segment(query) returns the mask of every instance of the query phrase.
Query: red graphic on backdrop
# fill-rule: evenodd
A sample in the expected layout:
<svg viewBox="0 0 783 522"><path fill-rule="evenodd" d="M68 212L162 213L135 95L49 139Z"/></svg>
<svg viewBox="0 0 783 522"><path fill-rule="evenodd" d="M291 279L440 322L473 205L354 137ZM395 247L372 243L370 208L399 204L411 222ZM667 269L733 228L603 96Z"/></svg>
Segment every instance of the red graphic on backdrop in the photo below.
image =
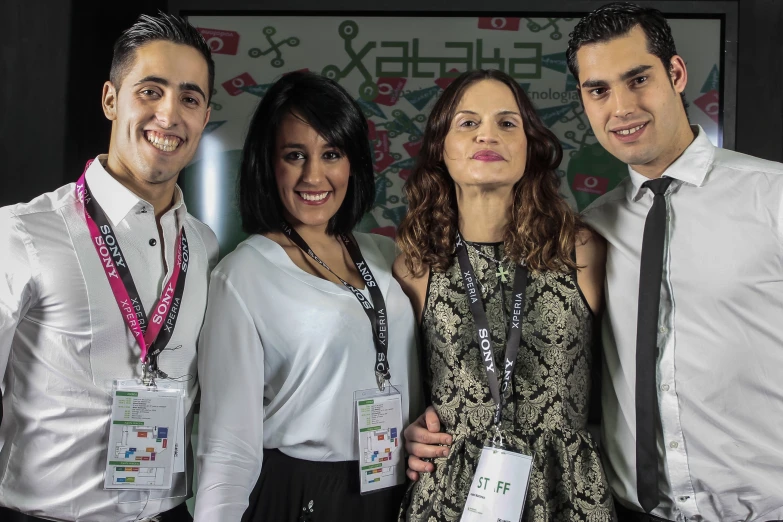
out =
<svg viewBox="0 0 783 522"><path fill-rule="evenodd" d="M456 78L456 77L444 77L436 79L435 82L438 86L445 90ZM453 68L447 72L454 73L459 73L459 69Z"/></svg>
<svg viewBox="0 0 783 522"><path fill-rule="evenodd" d="M375 172L379 173L386 169L394 160L390 151L390 144L388 135L388 131L375 131L376 138L373 140L374 150L374 168Z"/></svg>
<svg viewBox="0 0 783 522"><path fill-rule="evenodd" d="M407 81L405 78L378 78L377 83L379 93L373 101L378 104L388 106L392 106L396 104Z"/></svg>
<svg viewBox="0 0 783 522"><path fill-rule="evenodd" d="M238 32L203 28L197 28L208 44L212 53L219 54L236 55L238 50L239 36Z"/></svg>
<svg viewBox="0 0 783 522"><path fill-rule="evenodd" d="M249 73L243 73L223 83L222 85L230 96L237 96L243 92L242 87L256 85L256 81L251 77Z"/></svg>
<svg viewBox="0 0 783 522"><path fill-rule="evenodd" d="M514 31L518 31L520 26L520 18L492 17L480 17L478 20L478 28L481 29L499 30Z"/></svg>
<svg viewBox="0 0 783 522"><path fill-rule="evenodd" d="M408 153L412 158L416 158L418 155L421 148L422 140L415 141L410 141L403 144L403 146Z"/></svg>
<svg viewBox="0 0 783 522"><path fill-rule="evenodd" d="M694 103L712 119L715 123L719 123L719 115L720 105L719 94L717 90L711 90L694 100Z"/></svg>
<svg viewBox="0 0 783 522"><path fill-rule="evenodd" d="M586 193L600 195L604 194L608 190L609 179L607 178L577 173L575 176L572 186L573 190Z"/></svg>

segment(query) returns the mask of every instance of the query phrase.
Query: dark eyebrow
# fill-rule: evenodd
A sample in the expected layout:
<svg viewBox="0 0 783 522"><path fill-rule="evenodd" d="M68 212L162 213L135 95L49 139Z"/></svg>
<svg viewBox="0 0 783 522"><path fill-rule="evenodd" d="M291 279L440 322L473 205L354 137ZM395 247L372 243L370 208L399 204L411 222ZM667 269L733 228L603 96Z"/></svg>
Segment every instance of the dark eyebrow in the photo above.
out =
<svg viewBox="0 0 783 522"><path fill-rule="evenodd" d="M622 81L626 81L652 68L652 65L640 65L627 71L620 76ZM593 88L604 87L608 84L605 80L589 80L589 79L582 83L581 87L588 89Z"/></svg>
<svg viewBox="0 0 783 522"><path fill-rule="evenodd" d="M497 113L499 115L513 115L521 117L521 116L518 112L509 110L505 110ZM462 113L474 115L478 116L478 113L475 112L470 110L462 110L457 112L456 111L455 116Z"/></svg>
<svg viewBox="0 0 783 522"><path fill-rule="evenodd" d="M287 143L283 145L280 147L283 149L303 149L306 147L302 144L298 143Z"/></svg>
<svg viewBox="0 0 783 522"><path fill-rule="evenodd" d="M191 82L181 82L179 86L180 91L193 91L199 93L206 100L206 96L202 89L196 84ZM159 84L166 87L170 85L170 83L167 79L152 75L143 78L134 85L138 85L146 82L150 82Z"/></svg>

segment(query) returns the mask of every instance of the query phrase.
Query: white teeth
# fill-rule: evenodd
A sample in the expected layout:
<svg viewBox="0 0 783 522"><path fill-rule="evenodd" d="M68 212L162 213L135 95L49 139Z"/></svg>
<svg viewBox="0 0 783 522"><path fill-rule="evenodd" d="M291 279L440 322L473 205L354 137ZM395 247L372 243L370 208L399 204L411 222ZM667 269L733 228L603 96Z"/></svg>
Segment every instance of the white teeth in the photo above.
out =
<svg viewBox="0 0 783 522"><path fill-rule="evenodd" d="M180 142L179 138L173 137L166 137L168 136L161 137L151 132L145 134L147 141L160 150L167 152L173 151L179 146Z"/></svg>
<svg viewBox="0 0 783 522"><path fill-rule="evenodd" d="M644 127L644 124L643 124L636 127L629 129L617 131L614 131L618 134L623 135L628 135L633 134L640 130L640 129Z"/></svg>
<svg viewBox="0 0 783 522"><path fill-rule="evenodd" d="M311 193L299 192L299 195L304 199L308 201L320 201L324 199L328 196L329 192L317 193L318 194Z"/></svg>

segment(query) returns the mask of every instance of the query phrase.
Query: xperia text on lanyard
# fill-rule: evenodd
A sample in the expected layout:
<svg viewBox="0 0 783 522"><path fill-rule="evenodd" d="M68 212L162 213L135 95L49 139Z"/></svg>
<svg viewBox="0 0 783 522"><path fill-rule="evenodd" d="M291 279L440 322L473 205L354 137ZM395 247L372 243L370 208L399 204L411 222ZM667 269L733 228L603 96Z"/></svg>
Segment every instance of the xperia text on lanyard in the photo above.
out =
<svg viewBox="0 0 783 522"><path fill-rule="evenodd" d="M495 363L488 321L480 293L477 286L478 282L471 264L466 245L458 231L456 245L457 255L461 270L464 287L469 301L469 306L473 316L482 357L488 379L491 394L496 406L493 422L498 434L499 430L505 393L511 383L521 340L522 322L525 303L528 272L528 268L517 264L512 297L512 303L503 368L498 368ZM502 386L499 385L498 372L502 372Z"/></svg>
<svg viewBox="0 0 783 522"><path fill-rule="evenodd" d="M283 222L281 226L283 231L296 246L340 280L342 284L352 292L362 306L370 321L373 333L373 339L376 352L375 374L379 390L383 391L385 382L391 380L388 361L388 317L384 299L381 291L355 240L352 236L341 234L337 236L344 244L360 275L364 280L372 298L371 304L361 291L333 272L314 252L290 224Z"/></svg>
<svg viewBox="0 0 783 522"><path fill-rule="evenodd" d="M76 196L83 203L85 218L93 245L98 255L118 306L127 325L140 347L144 373L143 378L145 384L154 383L154 377L167 378L166 374L158 369L158 357L172 337L181 307L189 261L189 249L184 227L179 231L176 252L176 267L172 275L164 286L162 294L154 307L150 319L145 311L125 258L113 229L105 213L97 201L93 198L85 176L90 160L76 185Z"/></svg>

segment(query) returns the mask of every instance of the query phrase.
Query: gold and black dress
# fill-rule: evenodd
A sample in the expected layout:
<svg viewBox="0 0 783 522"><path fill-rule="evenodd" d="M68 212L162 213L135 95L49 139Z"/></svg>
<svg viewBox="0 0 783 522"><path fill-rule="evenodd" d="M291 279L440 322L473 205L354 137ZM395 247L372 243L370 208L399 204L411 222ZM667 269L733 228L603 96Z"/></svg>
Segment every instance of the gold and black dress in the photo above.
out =
<svg viewBox="0 0 783 522"><path fill-rule="evenodd" d="M612 501L595 442L586 429L590 389L590 372L593 317L573 273L531 272L527 286L522 335L512 386L508 389L502 417L502 436L515 448L533 456L533 467L522 519L526 522L575 521L603 522L612 520ZM456 254L446 272L431 272L421 326L427 379L432 403L440 417L442 429L454 437L448 457L434 459L435 473L420 473L420 479L411 486L401 507L400 520L415 522L459 522L483 445L490 435L495 406L489 388ZM476 274L490 327L496 361L503 361L515 270L512 263L503 259L503 244L468 243L469 258Z"/></svg>

